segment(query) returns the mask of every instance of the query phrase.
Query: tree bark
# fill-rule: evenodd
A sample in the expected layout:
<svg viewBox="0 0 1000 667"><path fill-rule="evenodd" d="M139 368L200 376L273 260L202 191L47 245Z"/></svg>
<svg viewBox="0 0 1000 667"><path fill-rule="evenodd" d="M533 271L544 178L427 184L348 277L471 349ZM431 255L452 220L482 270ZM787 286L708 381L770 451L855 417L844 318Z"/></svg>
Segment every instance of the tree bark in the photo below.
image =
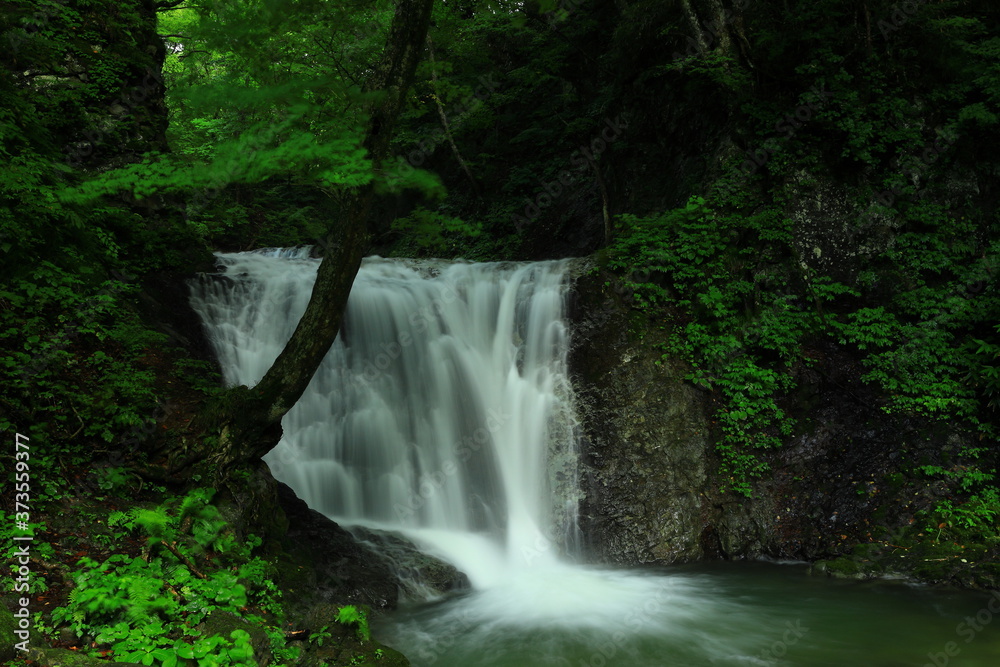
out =
<svg viewBox="0 0 1000 667"><path fill-rule="evenodd" d="M252 388L236 387L225 395L217 407L206 412L204 432L211 436L192 444L192 451L176 469L189 467L196 462L206 463L221 477L229 470L260 458L273 448L281 438L281 420L300 398L339 332L346 303L363 257L369 246L368 218L374 195L373 185L369 184L355 189L348 194L343 211L343 223L331 229L324 243L326 249L308 305L291 338L259 384ZM365 92L379 94L369 107L370 117L364 145L377 173L388 152L393 129L413 79L427 33L433 0L400 0L393 18L387 45L380 63L364 87Z"/></svg>
<svg viewBox="0 0 1000 667"><path fill-rule="evenodd" d="M595 160L591 157L587 156L588 162L594 172L599 191L601 196L602 212L602 216L604 231L604 246L609 246L613 240L614 235L613 222L610 212L609 199L607 187L599 166Z"/></svg>

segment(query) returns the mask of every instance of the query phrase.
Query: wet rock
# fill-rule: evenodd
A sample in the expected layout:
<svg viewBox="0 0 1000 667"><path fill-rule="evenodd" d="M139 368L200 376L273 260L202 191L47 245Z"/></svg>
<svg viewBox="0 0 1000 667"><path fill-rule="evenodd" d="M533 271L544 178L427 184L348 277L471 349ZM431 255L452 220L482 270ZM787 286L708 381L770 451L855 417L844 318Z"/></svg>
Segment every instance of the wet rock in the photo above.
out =
<svg viewBox="0 0 1000 667"><path fill-rule="evenodd" d="M289 522L289 528L282 541L285 552L278 564L282 588L291 594L285 597L290 616L301 615L317 603L338 603L367 604L377 611L394 608L398 599L398 587L396 578L382 559L343 528L320 513L311 509L286 485L279 483L277 489L279 503Z"/></svg>
<svg viewBox="0 0 1000 667"><path fill-rule="evenodd" d="M824 574L833 578L854 579L863 579L868 578L859 563L851 558L843 557L837 559L826 561L819 561L811 566L810 573L815 574Z"/></svg>
<svg viewBox="0 0 1000 667"><path fill-rule="evenodd" d="M448 563L422 552L412 541L397 533L357 527L351 529L351 533L378 554L397 578L403 597L411 599L421 600L439 596L447 592L468 588L470 584L467 576Z"/></svg>
<svg viewBox="0 0 1000 667"><path fill-rule="evenodd" d="M583 427L583 494L579 518L589 556L599 561L626 564L683 562L703 557L703 491L706 485L709 447L706 396L682 379L687 369L675 361L663 360L657 345L664 335L624 303L628 295L607 284L611 277L604 273L590 273L584 268L575 282L571 312L574 341L570 361Z"/></svg>
<svg viewBox="0 0 1000 667"><path fill-rule="evenodd" d="M885 411L888 398L861 378L866 372L859 353L829 340L806 341L806 354L813 362L795 369L796 390L782 400L782 408L798 421L797 430L781 448L756 452L771 470L754 484L751 499L724 492L714 448L718 434L711 429L712 396L683 381L687 368L659 352L666 336L643 313L630 307L629 295L609 272L591 272L594 262L580 261L577 266L571 313L574 342L570 363L582 419L583 492L580 520L589 559L620 564L665 563L711 558L744 559L769 558L824 561L816 570L835 576L880 577L902 575L968 587L991 587L1000 573L989 570L1000 554L1000 544L978 544L975 536L958 537L951 525L949 544L968 547L963 554L937 542L937 527L929 534L919 532L930 521L935 507L951 492L946 480L920 474L921 465L947 469L963 465L959 453L977 442L975 433L959 425ZM909 530L912 542L900 543Z"/></svg>

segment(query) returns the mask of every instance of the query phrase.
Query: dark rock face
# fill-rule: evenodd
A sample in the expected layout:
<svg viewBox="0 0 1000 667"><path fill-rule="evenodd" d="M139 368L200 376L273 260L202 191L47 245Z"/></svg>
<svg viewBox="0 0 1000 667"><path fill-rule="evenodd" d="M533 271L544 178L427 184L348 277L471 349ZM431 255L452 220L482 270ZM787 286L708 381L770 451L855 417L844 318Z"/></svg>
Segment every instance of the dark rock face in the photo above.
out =
<svg viewBox="0 0 1000 667"><path fill-rule="evenodd" d="M701 540L703 503L709 468L708 457L709 445L706 397L681 379L685 370L677 363L660 360L660 354L648 337L654 333L648 322L633 320L619 293L605 286L606 276L584 272L576 281L571 317L574 342L570 360L583 424L583 498L579 515L588 556L600 561L626 564L683 562L701 558L706 552Z"/></svg>
<svg viewBox="0 0 1000 667"><path fill-rule="evenodd" d="M570 365L579 399L582 424L583 494L579 519L589 559L622 564L667 563L719 558L835 559L862 550L860 570L871 572L866 563L879 561L877 571L892 573L902 532L920 533L921 512L931 509L947 493L946 485L913 474L920 465L952 466L958 453L973 438L957 425L886 413L880 390L861 381L864 369L855 353L828 341L813 342L808 352L814 363L797 370L797 390L785 399L783 408L798 420L798 430L781 448L757 452L772 470L754 485L753 499L722 491L711 418L713 397L683 380L686 370L678 361L661 357L659 329L628 304L628 295L614 288L615 278L603 272L591 273L587 262L581 261L572 294L571 323L574 339ZM954 573L930 579L962 584L962 577Z"/></svg>
<svg viewBox="0 0 1000 667"><path fill-rule="evenodd" d="M860 381L864 368L850 352L831 343L820 343L810 351L819 363L798 373L799 390L790 405L800 422L800 431L768 456L772 471L760 487L760 494L771 504L771 536L766 545L766 555L809 560L834 559L854 552L861 575L898 572L911 573L922 579L964 584L957 572L944 577L922 571L923 564L908 561L911 542L922 542L918 550L944 548L932 536L921 533L929 521L927 513L952 492L944 480L915 472L922 465L953 467L962 450L976 441L975 435L960 424L884 412L885 399L876 388ZM934 561L943 554L927 554Z"/></svg>
<svg viewBox="0 0 1000 667"><path fill-rule="evenodd" d="M289 528L283 540L283 548L292 558L283 564L282 579L291 584L291 592L298 596L293 604L297 609L307 608L319 603L339 603L366 604L376 610L394 609L398 599L398 588L395 577L386 564L369 548L361 544L347 531L320 513L311 509L286 485L278 483L278 501L288 520Z"/></svg>
<svg viewBox="0 0 1000 667"><path fill-rule="evenodd" d="M370 547L389 567L399 584L403 597L421 599L470 587L468 577L453 566L439 559L424 553L412 542L400 534L358 527L351 529L351 533L364 545Z"/></svg>
<svg viewBox="0 0 1000 667"><path fill-rule="evenodd" d="M16 620L12 613L4 606L0 604L0 637L0 660L4 661L13 660L16 654L15 646L16 640L14 632L17 626Z"/></svg>
<svg viewBox="0 0 1000 667"><path fill-rule="evenodd" d="M377 611L393 609L402 594L420 598L429 593L438 594L467 587L468 579L453 566L421 552L413 543L400 535L364 529L355 529L353 534L317 511L311 509L285 484L275 481L278 503L287 518L288 528L281 541L283 550L280 577L297 597L293 606L304 614L318 604L353 604L366 605Z"/></svg>

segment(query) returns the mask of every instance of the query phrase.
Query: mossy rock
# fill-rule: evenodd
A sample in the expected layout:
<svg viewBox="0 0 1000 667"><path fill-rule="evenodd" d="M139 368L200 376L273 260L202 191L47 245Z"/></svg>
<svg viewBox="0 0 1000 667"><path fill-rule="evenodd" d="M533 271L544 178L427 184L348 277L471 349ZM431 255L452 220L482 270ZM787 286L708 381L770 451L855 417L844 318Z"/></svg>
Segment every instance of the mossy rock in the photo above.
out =
<svg viewBox="0 0 1000 667"><path fill-rule="evenodd" d="M814 574L825 574L829 577L851 579L864 578L866 575L860 563L849 557L841 557L836 559L823 561L819 561L813 565L810 571Z"/></svg>
<svg viewBox="0 0 1000 667"><path fill-rule="evenodd" d="M231 638L231 633L236 630L242 630L248 633L250 637L250 643L254 651L254 657L259 667L266 667L271 661L271 651L270 640L266 633L261 627L254 625L231 612L221 611L214 611L198 628L208 637L215 635L219 635L227 639Z"/></svg>
<svg viewBox="0 0 1000 667"><path fill-rule="evenodd" d="M864 543L855 546L852 551L852 556L859 560L872 560L878 558L883 550L882 544Z"/></svg>
<svg viewBox="0 0 1000 667"><path fill-rule="evenodd" d="M311 562L300 554L292 554L282 553L273 563L275 567L275 583L289 595L303 597L303 593L316 587L316 574ZM286 600L286 605L291 601Z"/></svg>
<svg viewBox="0 0 1000 667"><path fill-rule="evenodd" d="M897 473L891 473L885 476L885 483L891 491L896 492L903 488L906 483L906 478L901 473L895 472Z"/></svg>
<svg viewBox="0 0 1000 667"><path fill-rule="evenodd" d="M314 606L306 616L304 620L309 635L322 634L322 639L318 639L303 646L304 652L297 664L301 667L318 667L329 664L347 664L374 667L407 667L411 664L403 654L372 639L365 640L360 637L355 627L339 623L335 620L342 605L324 603ZM367 616L371 617L371 609L364 605L358 605Z"/></svg>
<svg viewBox="0 0 1000 667"><path fill-rule="evenodd" d="M341 645L325 645L321 647L311 644L306 645L305 650L297 663L297 667L324 667L335 664L340 665L357 665L363 667L409 667L411 663L403 654L376 641L372 640L360 644L347 646Z"/></svg>
<svg viewBox="0 0 1000 667"><path fill-rule="evenodd" d="M0 606L0 662L5 663L14 659L16 652L14 631L16 627L16 620L13 614L6 608Z"/></svg>
<svg viewBox="0 0 1000 667"><path fill-rule="evenodd" d="M107 667L116 665L122 667L145 667L139 663L127 662L114 662L92 658L84 654L64 649L46 648L31 648L27 655L29 659L36 662L43 667Z"/></svg>

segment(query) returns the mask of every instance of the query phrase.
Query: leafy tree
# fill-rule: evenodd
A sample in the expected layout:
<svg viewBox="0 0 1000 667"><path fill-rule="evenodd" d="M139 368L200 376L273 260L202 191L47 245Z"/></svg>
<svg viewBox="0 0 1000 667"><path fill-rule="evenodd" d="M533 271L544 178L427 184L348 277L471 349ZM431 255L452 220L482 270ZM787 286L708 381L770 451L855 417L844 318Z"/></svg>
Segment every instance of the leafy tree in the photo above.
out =
<svg viewBox="0 0 1000 667"><path fill-rule="evenodd" d="M218 440L202 440L203 446L195 450L195 458L203 458L220 470L258 459L276 445L281 435L280 421L300 397L338 333L344 308L355 276L368 246L368 219L375 191L374 182L369 178L356 183L341 196L344 223L326 237L326 255L320 265L310 302L292 337L260 383L252 389L237 387L226 396L227 405L222 415L210 415L213 422L221 416L221 423L211 423L206 426L218 432ZM369 124L362 145L369 160L377 167L387 155L394 125L399 115L422 51L430 18L432 0L403 0L396 7L384 53L362 87Z"/></svg>

